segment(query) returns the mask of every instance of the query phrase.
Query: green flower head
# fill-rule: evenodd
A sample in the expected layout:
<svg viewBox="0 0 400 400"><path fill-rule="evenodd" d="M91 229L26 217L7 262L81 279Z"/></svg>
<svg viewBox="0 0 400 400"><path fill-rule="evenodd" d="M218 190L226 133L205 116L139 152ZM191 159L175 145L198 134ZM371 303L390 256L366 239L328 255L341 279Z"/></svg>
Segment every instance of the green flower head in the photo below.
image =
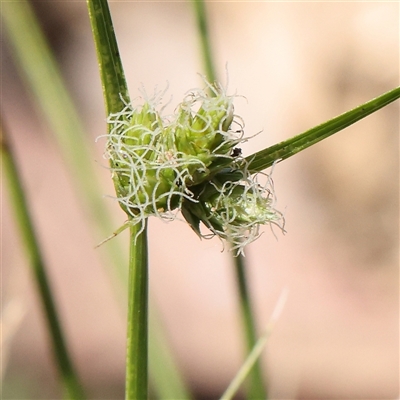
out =
<svg viewBox="0 0 400 400"><path fill-rule="evenodd" d="M158 109L163 93L156 94L150 99L146 100L142 106L127 104L121 112L109 115L108 121L110 129L107 146L106 155L109 159L114 183L118 199L122 208L136 222L152 215L168 218L174 218L174 210L179 209L184 198L190 201L193 196L190 187L208 179L211 173L217 172L219 168L218 163L222 157L226 163L232 162L230 154L233 148L241 139L236 132L229 130L234 120L233 107L233 97L226 95L219 85L212 85L214 96L207 95L204 90L192 91L177 108L175 115L164 119Z"/></svg>
<svg viewBox="0 0 400 400"><path fill-rule="evenodd" d="M210 175L221 169L223 164L230 164L232 160L231 154L234 147L243 140L242 136L243 132L240 119L234 115L233 96L228 96L220 85L216 84L212 85L208 84L208 88L212 95L207 94L204 90L191 91L177 107L175 117L164 131L164 135L167 146L183 163L187 163L187 172L184 183L190 186L196 185L208 179Z"/></svg>
<svg viewBox="0 0 400 400"><path fill-rule="evenodd" d="M235 139L232 135L230 128L233 121L233 96L226 96L221 88L217 86L210 86L214 93L213 97L206 95L203 91L191 92L179 106L175 125L171 126L176 143L177 150L189 155L193 155L201 158L210 159L218 155L222 156L228 154L232 147L232 143ZM194 111L199 103L198 110Z"/></svg>
<svg viewBox="0 0 400 400"><path fill-rule="evenodd" d="M207 83L205 90L192 90L177 107L173 116L162 117L161 99L165 92L155 93L151 99L146 96L143 104L136 106L128 102L120 112L110 115L108 119L109 131L107 137L106 156L109 160L118 201L132 224L142 223L142 228L147 217L152 216L170 220L175 219L179 211L201 237L209 237L200 233L200 222L221 238L231 242L231 249L242 254L244 246L259 237L260 224L282 224L282 216L272 206L273 195L269 188L260 186L247 170L247 164L236 147L243 140L243 122L234 113L233 96L228 96L220 85Z"/></svg>
<svg viewBox="0 0 400 400"><path fill-rule="evenodd" d="M142 107L133 108L131 104L126 104L125 108L119 113L110 115L108 119L111 128L109 133L106 154L109 159L114 183L118 200L124 211L137 220L144 218L149 215L156 214L167 208L174 209L177 205L178 199L175 198L172 188L177 185L176 174L161 141L163 129L163 122L152 102L145 102Z"/></svg>

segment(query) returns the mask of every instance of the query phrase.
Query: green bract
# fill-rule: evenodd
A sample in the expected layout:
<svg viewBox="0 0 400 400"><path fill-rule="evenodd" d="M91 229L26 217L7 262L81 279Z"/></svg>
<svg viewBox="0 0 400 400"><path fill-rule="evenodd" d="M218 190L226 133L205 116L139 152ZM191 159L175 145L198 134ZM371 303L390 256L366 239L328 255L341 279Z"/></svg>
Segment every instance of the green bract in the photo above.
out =
<svg viewBox="0 0 400 400"><path fill-rule="evenodd" d="M153 215L166 219L174 219L180 210L195 231L201 236L199 225L201 221L215 234L232 242L233 248L242 251L244 245L259 236L259 225L281 220L280 214L271 207L270 192L259 186L247 171L245 161L233 151L234 147L243 140L243 129L240 118L234 115L233 96L228 96L219 84L206 84L213 95L208 95L204 89L190 92L178 106L174 115L166 118L157 109L163 93L157 94L151 99L147 99L142 106L135 107L129 102L120 113L111 114L107 121L110 127L105 155L109 158L114 183L119 203L133 224L143 223L147 217Z"/></svg>

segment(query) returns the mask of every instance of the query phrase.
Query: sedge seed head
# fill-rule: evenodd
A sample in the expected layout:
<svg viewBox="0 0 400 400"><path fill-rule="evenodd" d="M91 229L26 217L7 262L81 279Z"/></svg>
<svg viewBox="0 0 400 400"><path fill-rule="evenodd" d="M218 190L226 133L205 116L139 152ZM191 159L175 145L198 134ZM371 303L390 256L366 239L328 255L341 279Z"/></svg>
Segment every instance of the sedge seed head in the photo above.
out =
<svg viewBox="0 0 400 400"><path fill-rule="evenodd" d="M146 217L153 216L170 220L175 219L180 210L191 226L201 237L209 237L200 232L201 221L215 235L230 242L232 250L242 254L244 246L258 237L260 226L264 224L282 224L282 215L273 208L273 196L270 187L259 185L257 181L247 170L246 163L234 150L238 143L243 142L243 122L234 113L233 101L235 96L228 96L220 85L207 83L205 91L197 89L190 92L177 107L175 114L167 118L162 116L161 97L165 92L156 93L151 99L146 96L143 105L126 104L122 111L110 115L107 120L109 127L106 150L119 203L133 224L140 223L143 229Z"/></svg>

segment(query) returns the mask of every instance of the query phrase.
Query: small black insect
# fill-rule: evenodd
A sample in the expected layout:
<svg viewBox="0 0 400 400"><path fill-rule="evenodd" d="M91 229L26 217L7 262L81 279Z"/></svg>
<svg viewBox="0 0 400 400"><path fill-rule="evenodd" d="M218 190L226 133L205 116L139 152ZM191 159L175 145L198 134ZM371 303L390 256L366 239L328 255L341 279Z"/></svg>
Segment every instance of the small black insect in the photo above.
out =
<svg viewBox="0 0 400 400"><path fill-rule="evenodd" d="M234 148L232 151L231 156L233 157L237 157L241 155L242 153L242 152L241 148Z"/></svg>

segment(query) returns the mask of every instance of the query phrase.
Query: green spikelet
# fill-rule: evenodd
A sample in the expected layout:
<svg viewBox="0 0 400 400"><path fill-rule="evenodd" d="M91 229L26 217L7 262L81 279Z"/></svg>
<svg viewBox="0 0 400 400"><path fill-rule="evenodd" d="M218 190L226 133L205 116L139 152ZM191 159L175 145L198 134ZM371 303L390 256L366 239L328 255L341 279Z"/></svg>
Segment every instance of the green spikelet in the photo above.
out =
<svg viewBox="0 0 400 400"><path fill-rule="evenodd" d="M208 237L200 233L200 222L210 229L213 234L230 241L238 252L242 252L244 245L256 239L259 235L259 228L261 224L274 223L279 224L282 219L280 214L273 208L269 189L260 186L247 171L246 164L242 158L233 156L233 150L237 144L244 140L241 120L234 115L233 96L228 96L218 83L214 85L207 84L208 89L212 90L213 96L207 94L205 90L196 90L189 93L177 107L174 115L164 119L156 108L159 104L163 93L155 94L152 99L147 99L142 106L135 107L127 103L121 112L110 115L107 121L110 128L107 137L106 156L109 160L118 200L122 208L129 216L131 223L139 223L143 225L146 218L153 215L165 219L174 219L179 210L195 231L202 237Z"/></svg>
<svg viewBox="0 0 400 400"><path fill-rule="evenodd" d="M198 197L198 203L184 201L182 208L182 213L188 223L199 236L207 239L208 235L203 235L200 230L200 221L215 235L230 242L232 250L242 254L245 246L258 238L260 234L260 225L273 224L283 228L283 215L275 209L273 204L274 200L270 180L263 186L259 185L256 179L247 175L242 171L236 170L226 170L217 175L211 180L197 187Z"/></svg>

